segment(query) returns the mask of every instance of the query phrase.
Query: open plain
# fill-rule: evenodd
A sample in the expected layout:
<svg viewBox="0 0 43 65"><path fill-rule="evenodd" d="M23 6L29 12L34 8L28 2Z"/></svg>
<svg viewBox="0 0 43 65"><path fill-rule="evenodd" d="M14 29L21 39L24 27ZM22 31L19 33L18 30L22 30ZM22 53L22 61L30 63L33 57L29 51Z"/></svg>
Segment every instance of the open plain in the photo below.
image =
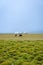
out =
<svg viewBox="0 0 43 65"><path fill-rule="evenodd" d="M15 34L0 34L0 65L43 65L43 34L22 34L22 36L19 36L19 33L16 37Z"/></svg>
<svg viewBox="0 0 43 65"><path fill-rule="evenodd" d="M18 33L16 37L15 34L0 34L0 41L1 39L4 40L43 40L43 34L22 34L22 36L18 36L20 35Z"/></svg>

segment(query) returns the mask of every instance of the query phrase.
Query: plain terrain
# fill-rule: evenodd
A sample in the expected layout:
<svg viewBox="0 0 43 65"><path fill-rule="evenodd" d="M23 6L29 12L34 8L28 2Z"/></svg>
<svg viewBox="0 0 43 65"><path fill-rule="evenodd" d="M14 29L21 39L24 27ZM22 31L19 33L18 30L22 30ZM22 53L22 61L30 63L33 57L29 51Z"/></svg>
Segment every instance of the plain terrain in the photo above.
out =
<svg viewBox="0 0 43 65"><path fill-rule="evenodd" d="M0 41L1 39L8 40L12 40L10 39L15 40L43 40L43 34L22 34L21 38L19 35L19 33L15 38L15 34L0 34Z"/></svg>
<svg viewBox="0 0 43 65"><path fill-rule="evenodd" d="M19 33L16 37L15 34L0 34L0 65L43 65L43 34L22 34L22 36L19 36Z"/></svg>

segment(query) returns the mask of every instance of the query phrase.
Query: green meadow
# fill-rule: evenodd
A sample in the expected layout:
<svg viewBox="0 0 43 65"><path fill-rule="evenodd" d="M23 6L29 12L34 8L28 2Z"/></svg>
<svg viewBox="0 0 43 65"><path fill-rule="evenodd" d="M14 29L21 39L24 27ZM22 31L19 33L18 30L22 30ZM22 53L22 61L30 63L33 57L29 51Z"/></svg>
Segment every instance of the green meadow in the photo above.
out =
<svg viewBox="0 0 43 65"><path fill-rule="evenodd" d="M14 40L16 41L12 40L0 40L0 65L43 65L43 40L35 40L33 41L29 40L31 41L27 40L22 41Z"/></svg>

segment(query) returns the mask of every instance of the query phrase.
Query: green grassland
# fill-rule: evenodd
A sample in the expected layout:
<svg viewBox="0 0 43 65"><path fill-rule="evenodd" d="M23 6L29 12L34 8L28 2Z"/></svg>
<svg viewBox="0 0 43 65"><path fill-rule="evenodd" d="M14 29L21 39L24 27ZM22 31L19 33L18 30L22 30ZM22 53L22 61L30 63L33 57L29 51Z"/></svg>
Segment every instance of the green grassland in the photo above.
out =
<svg viewBox="0 0 43 65"><path fill-rule="evenodd" d="M30 40L25 40L19 41L21 40L14 40L16 41L12 40L0 40L0 65L43 65L43 40L34 40L34 41L32 40L28 41Z"/></svg>

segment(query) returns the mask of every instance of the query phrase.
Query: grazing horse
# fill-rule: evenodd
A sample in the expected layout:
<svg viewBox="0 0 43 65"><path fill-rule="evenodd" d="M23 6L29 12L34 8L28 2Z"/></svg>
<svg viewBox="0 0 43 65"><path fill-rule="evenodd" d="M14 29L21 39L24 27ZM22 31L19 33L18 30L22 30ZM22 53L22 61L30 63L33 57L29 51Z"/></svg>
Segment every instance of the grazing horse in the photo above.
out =
<svg viewBox="0 0 43 65"><path fill-rule="evenodd" d="M22 36L22 34L19 34L19 36Z"/></svg>

